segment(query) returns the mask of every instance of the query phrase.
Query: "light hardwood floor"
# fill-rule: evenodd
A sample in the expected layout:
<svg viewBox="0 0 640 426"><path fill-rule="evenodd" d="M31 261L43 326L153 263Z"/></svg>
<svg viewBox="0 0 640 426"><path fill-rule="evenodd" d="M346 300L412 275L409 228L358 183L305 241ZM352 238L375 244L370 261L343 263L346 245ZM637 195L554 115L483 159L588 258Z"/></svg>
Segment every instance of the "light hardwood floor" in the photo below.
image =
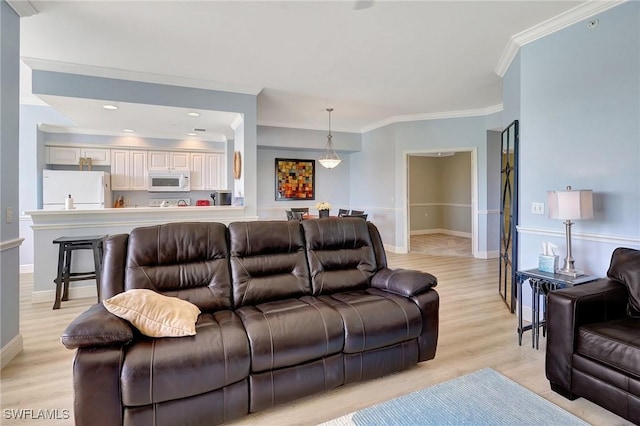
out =
<svg viewBox="0 0 640 426"><path fill-rule="evenodd" d="M266 411L253 414L233 423L235 425L314 425L383 401L487 367L493 368L536 393L587 421L596 425L616 425L629 424L622 419L583 399L569 401L550 391L544 375L544 359L545 339L541 339L540 351L532 349L530 332L525 334L522 347L517 344L516 317L509 313L497 292L497 260L484 260L456 257L436 257L417 254L388 254L390 266L417 269L429 272L439 278L437 289L440 295L440 332L436 358L418 365L410 370L375 380L349 385L324 394L310 397ZM66 325L96 300L84 299L63 302L62 309L53 311L50 304L30 304L32 282L31 275L23 275L21 281L21 330L24 340L24 352L2 370L1 387L2 425L26 425L30 422L7 420L4 414L4 409L45 409L72 410L72 390L71 367L73 352L66 349L59 343L59 337ZM37 424L72 424L70 420L31 422ZM507 411L518 407L505 407Z"/></svg>

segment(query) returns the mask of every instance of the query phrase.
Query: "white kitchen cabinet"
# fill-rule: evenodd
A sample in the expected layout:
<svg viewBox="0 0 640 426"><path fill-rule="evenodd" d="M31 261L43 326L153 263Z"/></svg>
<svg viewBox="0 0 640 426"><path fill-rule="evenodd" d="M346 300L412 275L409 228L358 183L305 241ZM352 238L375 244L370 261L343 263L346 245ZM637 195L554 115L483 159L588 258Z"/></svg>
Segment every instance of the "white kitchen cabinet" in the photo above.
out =
<svg viewBox="0 0 640 426"><path fill-rule="evenodd" d="M226 189L226 176L225 157L223 153L206 153L206 179L207 189Z"/></svg>
<svg viewBox="0 0 640 426"><path fill-rule="evenodd" d="M205 160L207 153L200 153L192 152L190 160L190 180L191 190L207 190L206 184Z"/></svg>
<svg viewBox="0 0 640 426"><path fill-rule="evenodd" d="M110 149L102 148L81 147L61 146L46 146L46 164L63 165L79 165L80 161L80 158L91 158L92 165L98 165L99 166L111 164L111 154Z"/></svg>
<svg viewBox="0 0 640 426"><path fill-rule="evenodd" d="M132 150L122 149L120 150L111 150L111 180L112 190L147 190L148 184L147 151L141 150Z"/></svg>
<svg viewBox="0 0 640 426"><path fill-rule="evenodd" d="M111 150L111 190L130 190L130 157L129 150Z"/></svg>
<svg viewBox="0 0 640 426"><path fill-rule="evenodd" d="M148 170L190 170L190 152L156 151L148 151Z"/></svg>
<svg viewBox="0 0 640 426"><path fill-rule="evenodd" d="M169 151L148 151L148 170L165 170L169 169Z"/></svg>
<svg viewBox="0 0 640 426"><path fill-rule="evenodd" d="M190 152L169 152L169 169L174 170L190 170Z"/></svg>
<svg viewBox="0 0 640 426"><path fill-rule="evenodd" d="M81 149L78 147L50 146L46 146L46 164L67 165L78 165L81 154Z"/></svg>
<svg viewBox="0 0 640 426"><path fill-rule="evenodd" d="M224 153L209 153L191 152L190 172L191 178L191 190L209 190L226 189Z"/></svg>
<svg viewBox="0 0 640 426"><path fill-rule="evenodd" d="M91 158L92 165L97 165L101 166L103 165L107 166L111 164L111 150L103 148L90 148L82 147L81 150L81 157L86 158Z"/></svg>
<svg viewBox="0 0 640 426"><path fill-rule="evenodd" d="M147 151L135 150L130 150L130 182L132 190L148 190L148 178L147 155Z"/></svg>

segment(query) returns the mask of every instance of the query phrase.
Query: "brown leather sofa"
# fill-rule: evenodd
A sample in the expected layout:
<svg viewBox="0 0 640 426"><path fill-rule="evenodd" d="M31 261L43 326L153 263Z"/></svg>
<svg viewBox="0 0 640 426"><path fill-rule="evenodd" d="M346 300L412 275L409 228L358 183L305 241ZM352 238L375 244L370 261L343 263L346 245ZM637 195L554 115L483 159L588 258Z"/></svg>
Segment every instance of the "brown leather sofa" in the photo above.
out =
<svg viewBox="0 0 640 426"><path fill-rule="evenodd" d="M583 397L636 424L640 424L640 317L637 303L640 299L640 251L626 248L619 248L614 251L606 279L570 288L550 292L548 296L547 323L546 375L554 391L572 400Z"/></svg>
<svg viewBox="0 0 640 426"><path fill-rule="evenodd" d="M231 223L228 227L218 223L181 223L138 228L128 234L112 235L106 240L100 296L105 299L132 288L144 288L187 300L200 307L195 336L172 338L152 338L141 335L131 324L109 313L101 304L94 305L67 327L61 341L67 348L77 349L73 367L75 424L80 425L215 425L292 400L354 382L375 378L408 368L435 356L438 333L439 296L433 288L438 281L432 275L417 271L388 269L381 239L375 226L358 218L329 218L304 221L267 221Z"/></svg>

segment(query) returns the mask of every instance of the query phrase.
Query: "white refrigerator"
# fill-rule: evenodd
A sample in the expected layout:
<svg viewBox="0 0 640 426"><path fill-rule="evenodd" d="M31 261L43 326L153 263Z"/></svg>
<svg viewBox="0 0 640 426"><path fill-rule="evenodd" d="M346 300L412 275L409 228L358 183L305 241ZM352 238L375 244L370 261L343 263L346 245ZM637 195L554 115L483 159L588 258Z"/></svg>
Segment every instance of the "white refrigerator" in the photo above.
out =
<svg viewBox="0 0 640 426"><path fill-rule="evenodd" d="M73 205L75 209L99 209L107 207L112 207L112 197L110 177L109 173L101 171L77 171L55 170L43 170L43 210L61 210L65 209L65 201L70 195L73 200Z"/></svg>

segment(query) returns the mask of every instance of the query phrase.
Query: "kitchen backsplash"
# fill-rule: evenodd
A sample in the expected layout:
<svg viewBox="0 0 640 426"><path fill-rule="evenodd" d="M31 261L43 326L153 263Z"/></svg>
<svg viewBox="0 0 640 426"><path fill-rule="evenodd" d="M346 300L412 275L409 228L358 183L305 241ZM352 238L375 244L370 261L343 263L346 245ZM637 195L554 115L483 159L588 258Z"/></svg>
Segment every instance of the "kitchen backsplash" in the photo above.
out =
<svg viewBox="0 0 640 426"><path fill-rule="evenodd" d="M189 200L189 205L196 205L196 201L200 199L207 200L213 204L210 195L212 191L192 191L184 193L174 192L158 193L151 193L144 191L113 191L113 201L117 200L122 195L124 199L124 207L149 207L150 200L167 199L182 199Z"/></svg>

